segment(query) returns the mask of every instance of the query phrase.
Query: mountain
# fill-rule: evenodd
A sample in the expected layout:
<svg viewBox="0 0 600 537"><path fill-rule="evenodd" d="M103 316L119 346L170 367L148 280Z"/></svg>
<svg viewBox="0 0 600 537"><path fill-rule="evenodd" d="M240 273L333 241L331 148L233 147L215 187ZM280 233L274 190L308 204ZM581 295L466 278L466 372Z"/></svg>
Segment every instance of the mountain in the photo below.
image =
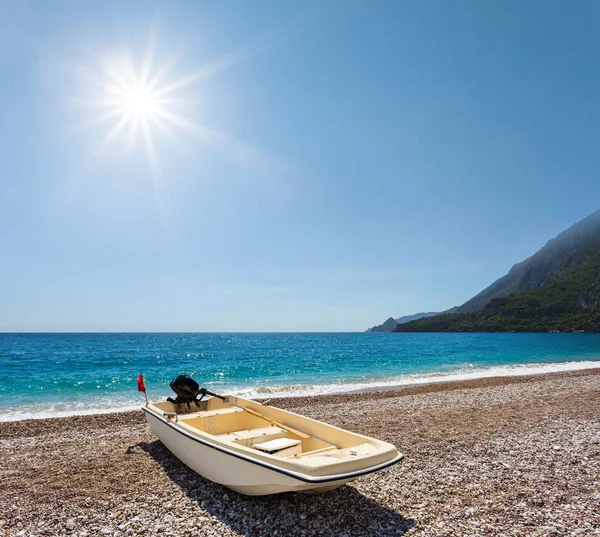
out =
<svg viewBox="0 0 600 537"><path fill-rule="evenodd" d="M380 325L375 326L366 330L366 332L392 332L398 326L398 322L390 316L385 322Z"/></svg>
<svg viewBox="0 0 600 537"><path fill-rule="evenodd" d="M431 317L439 314L439 312L422 312L416 314L403 316L397 319L396 320L398 324L402 324L415 320L428 317Z"/></svg>
<svg viewBox="0 0 600 537"><path fill-rule="evenodd" d="M403 324L411 321L423 318L435 316L440 314L440 312L422 312L420 313L403 316L397 319L389 318L383 323L366 330L366 332L392 332L399 324ZM441 313L453 313L458 308L454 307Z"/></svg>
<svg viewBox="0 0 600 537"><path fill-rule="evenodd" d="M577 254L598 240L600 232L600 210L599 210L566 230L550 241L535 254L524 261L513 266L508 273L462 305L457 309L456 313L467 313L481 309L494 298L533 290L558 280L570 271L577 259Z"/></svg>
<svg viewBox="0 0 600 537"><path fill-rule="evenodd" d="M597 211L552 239L540 250L526 260L513 266L508 273L458 308L455 314L445 314L396 326L396 331L600 331L600 211Z"/></svg>

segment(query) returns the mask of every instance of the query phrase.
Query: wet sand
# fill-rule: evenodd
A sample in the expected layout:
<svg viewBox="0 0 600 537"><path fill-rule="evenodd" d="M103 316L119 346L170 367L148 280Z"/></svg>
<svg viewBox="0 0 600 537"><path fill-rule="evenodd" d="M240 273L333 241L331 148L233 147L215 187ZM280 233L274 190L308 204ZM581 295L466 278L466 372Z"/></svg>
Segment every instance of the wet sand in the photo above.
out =
<svg viewBox="0 0 600 537"><path fill-rule="evenodd" d="M371 535L600 535L600 369L522 377L493 378L429 385L382 392L271 400L272 404L394 443L405 455L405 462L322 495L288 494L259 498L242 496L208 481L186 468L150 433L141 411L137 412L0 423L0 536L92 535L255 536L318 535L346 536Z"/></svg>

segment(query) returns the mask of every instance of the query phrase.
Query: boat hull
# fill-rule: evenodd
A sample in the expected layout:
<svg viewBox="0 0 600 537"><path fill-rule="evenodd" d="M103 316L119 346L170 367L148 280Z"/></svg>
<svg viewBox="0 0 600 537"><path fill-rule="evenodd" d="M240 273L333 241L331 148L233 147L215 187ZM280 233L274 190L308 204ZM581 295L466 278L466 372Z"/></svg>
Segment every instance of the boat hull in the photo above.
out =
<svg viewBox="0 0 600 537"><path fill-rule="evenodd" d="M152 431L173 454L187 466L205 478L245 495L267 495L285 492L302 492L319 493L334 489L359 477L358 475L334 479L323 478L307 481L276 469L271 469L217 448L187 434L174 425L146 410L146 417Z"/></svg>

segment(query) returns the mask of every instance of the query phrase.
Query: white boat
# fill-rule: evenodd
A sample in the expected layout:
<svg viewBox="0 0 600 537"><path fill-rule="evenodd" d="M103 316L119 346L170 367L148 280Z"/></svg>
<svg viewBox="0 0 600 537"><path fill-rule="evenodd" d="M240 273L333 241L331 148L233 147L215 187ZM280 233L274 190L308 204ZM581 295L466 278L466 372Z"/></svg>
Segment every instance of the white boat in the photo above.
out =
<svg viewBox="0 0 600 537"><path fill-rule="evenodd" d="M151 430L173 454L191 469L206 478L245 495L265 495L293 491L322 492L336 488L359 477L388 467L401 461L404 457L393 445L290 412L240 397L226 395L179 405L172 401L146 404L143 408ZM199 393L211 393L201 389Z"/></svg>

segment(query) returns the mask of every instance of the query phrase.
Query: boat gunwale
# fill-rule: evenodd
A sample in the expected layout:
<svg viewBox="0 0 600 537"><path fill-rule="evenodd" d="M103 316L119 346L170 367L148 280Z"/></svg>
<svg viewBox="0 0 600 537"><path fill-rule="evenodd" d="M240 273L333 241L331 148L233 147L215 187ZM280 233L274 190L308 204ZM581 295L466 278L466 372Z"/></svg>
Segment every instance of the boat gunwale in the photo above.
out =
<svg viewBox="0 0 600 537"><path fill-rule="evenodd" d="M342 474L332 474L328 476L311 476L283 468L258 459L252 458L241 453L220 446L193 435L160 416L155 412L144 407L141 407L144 411L179 433L190 439L210 448L245 461L299 480L308 483L326 483L351 479L387 468L396 464L404 459L404 455L399 452L397 456L390 460L375 466Z"/></svg>

